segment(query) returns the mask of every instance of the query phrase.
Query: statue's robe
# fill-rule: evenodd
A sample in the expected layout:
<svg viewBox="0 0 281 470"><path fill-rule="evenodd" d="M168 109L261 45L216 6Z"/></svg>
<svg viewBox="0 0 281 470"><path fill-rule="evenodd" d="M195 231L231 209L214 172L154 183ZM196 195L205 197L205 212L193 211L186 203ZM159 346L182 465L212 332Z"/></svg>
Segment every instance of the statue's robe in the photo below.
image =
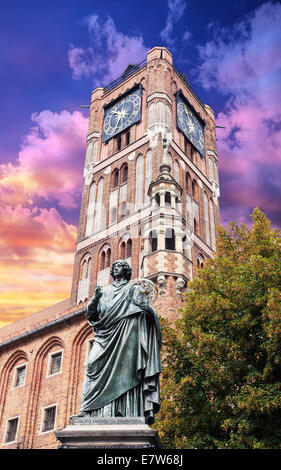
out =
<svg viewBox="0 0 281 470"><path fill-rule="evenodd" d="M161 331L158 317L152 308L147 312L148 302L140 286L134 283L125 280L120 284L114 283L103 288L102 296L93 312L91 302L88 306L86 314L94 330L95 340L88 359L83 388L81 408L82 412L90 412L90 416L145 416L148 423L152 423L154 419L154 414L159 411L160 404L159 375L161 371L160 353L161 341Z"/></svg>

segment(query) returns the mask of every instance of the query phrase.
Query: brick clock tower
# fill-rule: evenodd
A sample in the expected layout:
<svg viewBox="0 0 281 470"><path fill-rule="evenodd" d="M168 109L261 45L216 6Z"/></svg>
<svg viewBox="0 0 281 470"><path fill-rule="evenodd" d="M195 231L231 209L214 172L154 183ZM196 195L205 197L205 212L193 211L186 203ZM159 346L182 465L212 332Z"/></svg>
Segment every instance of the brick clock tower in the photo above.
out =
<svg viewBox="0 0 281 470"><path fill-rule="evenodd" d="M157 299L153 306L158 313L173 322L177 317L185 289L208 257L213 257L215 250L215 228L219 221L219 192L214 114L209 106L203 104L193 91L186 77L174 68L170 52L166 48L156 47L147 52L147 60L137 65L129 65L122 76L104 88L98 88L93 91L90 107L82 200L73 274L71 297L0 329L0 448L57 448L58 444L54 431L65 428L71 415L79 412L86 364L93 341L93 331L85 318L84 307L93 294L96 281L101 287L111 282L110 269L113 261L123 258L132 266L132 278L145 278L153 281L158 291Z"/></svg>
<svg viewBox="0 0 281 470"><path fill-rule="evenodd" d="M121 77L104 88L98 88L93 91L90 107L82 200L74 267L71 297L71 304L80 304L93 295L95 282L102 286L111 282L110 267L115 260L125 258L133 269L132 278L148 278L154 282L158 290L158 298L154 306L157 311L171 320L175 320L187 282L194 277L206 258L213 256L215 249L215 228L219 221L219 191L214 114L208 105L203 104L192 89L186 76L174 68L171 54L166 48L156 47L147 52L147 60L137 65L129 65Z"/></svg>

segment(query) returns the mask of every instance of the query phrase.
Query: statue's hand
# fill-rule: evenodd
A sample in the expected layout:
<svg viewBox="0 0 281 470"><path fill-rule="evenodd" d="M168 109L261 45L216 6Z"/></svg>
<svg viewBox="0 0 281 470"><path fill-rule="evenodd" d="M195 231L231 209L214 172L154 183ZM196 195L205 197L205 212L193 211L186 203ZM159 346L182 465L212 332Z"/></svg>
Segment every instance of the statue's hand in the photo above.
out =
<svg viewBox="0 0 281 470"><path fill-rule="evenodd" d="M94 300L98 301L102 296L103 292L102 291L102 287L97 285L97 283L95 283L95 287Z"/></svg>

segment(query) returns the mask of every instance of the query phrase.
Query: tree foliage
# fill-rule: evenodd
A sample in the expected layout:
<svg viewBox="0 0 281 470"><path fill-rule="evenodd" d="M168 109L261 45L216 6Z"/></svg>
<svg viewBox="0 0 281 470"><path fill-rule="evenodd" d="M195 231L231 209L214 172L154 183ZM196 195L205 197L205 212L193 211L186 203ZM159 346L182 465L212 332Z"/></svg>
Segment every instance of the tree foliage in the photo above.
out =
<svg viewBox="0 0 281 470"><path fill-rule="evenodd" d="M281 241L280 232L270 228L270 222L258 208L252 213L253 223L252 228L234 223L230 224L228 229L219 227L217 235L217 252L214 259L209 259L193 281L189 283L190 292L186 296L181 318L173 329L163 319L164 346L163 350L162 405L156 425L164 446L176 448L272 448L281 448Z"/></svg>

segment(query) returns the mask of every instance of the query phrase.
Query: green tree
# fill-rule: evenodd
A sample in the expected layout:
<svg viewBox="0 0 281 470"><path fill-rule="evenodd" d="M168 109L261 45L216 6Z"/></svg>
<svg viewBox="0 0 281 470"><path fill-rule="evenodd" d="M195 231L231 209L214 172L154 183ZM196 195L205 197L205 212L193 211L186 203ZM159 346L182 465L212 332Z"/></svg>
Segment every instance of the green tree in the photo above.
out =
<svg viewBox="0 0 281 470"><path fill-rule="evenodd" d="M217 235L217 251L214 259L209 259L189 286L191 292L187 293L181 318L174 329L163 320L164 346L163 350L162 405L156 424L164 446L177 448L271 448L281 448L281 240L280 231L271 229L269 221L257 207L252 214L253 225L250 229L245 225L230 224L228 229L219 227Z"/></svg>

